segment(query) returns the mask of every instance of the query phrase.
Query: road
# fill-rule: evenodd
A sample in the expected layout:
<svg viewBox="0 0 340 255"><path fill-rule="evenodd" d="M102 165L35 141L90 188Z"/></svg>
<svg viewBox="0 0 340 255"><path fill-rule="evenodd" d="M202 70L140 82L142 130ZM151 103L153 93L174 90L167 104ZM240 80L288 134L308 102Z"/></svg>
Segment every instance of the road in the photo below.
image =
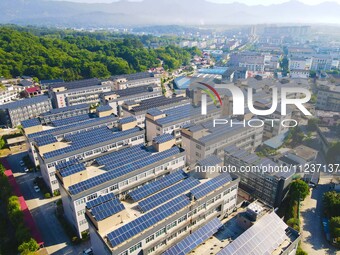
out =
<svg viewBox="0 0 340 255"><path fill-rule="evenodd" d="M334 254L340 255L340 251L337 251L334 247L329 244L325 238L321 221L322 215L322 199L323 193L329 190L330 184L331 176L322 174L319 185L316 189L313 189L311 193L301 204L300 218L301 222L302 230L301 234L302 236L301 245L303 249L310 255L316 255L323 254L336 255Z"/></svg>
<svg viewBox="0 0 340 255"><path fill-rule="evenodd" d="M7 159L12 169L13 173L34 219L45 243L45 246L49 254L61 255L68 254L82 254L83 250L91 246L89 241L81 243L80 245L73 245L64 231L55 214L55 209L56 207L55 202L61 197L56 197L49 199L44 199L43 194L35 192L33 186L33 182L36 177L41 175L38 173L24 173L22 167L20 167L19 162L26 153L20 153L8 157Z"/></svg>

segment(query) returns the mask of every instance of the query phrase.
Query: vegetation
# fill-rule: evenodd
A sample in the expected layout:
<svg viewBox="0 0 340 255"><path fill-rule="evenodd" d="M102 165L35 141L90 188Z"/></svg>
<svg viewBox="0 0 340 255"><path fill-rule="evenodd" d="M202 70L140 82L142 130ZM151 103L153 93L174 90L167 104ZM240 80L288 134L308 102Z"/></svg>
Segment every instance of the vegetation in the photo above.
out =
<svg viewBox="0 0 340 255"><path fill-rule="evenodd" d="M340 244L340 193L336 193L335 191L329 191L331 192L326 192L323 197L324 210L326 215L329 219L330 227L330 233L332 240L334 240L336 245L339 246Z"/></svg>
<svg viewBox="0 0 340 255"><path fill-rule="evenodd" d="M140 37L135 36L131 36L124 38L114 38L106 39L106 35L75 32L70 31L64 32L58 30L48 31L44 33L33 29L27 30L16 27L0 27L0 76L9 77L14 77L24 75L28 75L42 79L51 79L62 78L66 80L72 80L95 77L107 77L110 75L145 71L152 67L160 66L160 60L163 61L163 67L166 69L174 69L189 64L192 56L201 52L196 48L187 48L183 49L178 47L169 45L155 49L147 49L142 42Z"/></svg>
<svg viewBox="0 0 340 255"><path fill-rule="evenodd" d="M288 146L294 147L302 143L304 139L304 134L301 129L298 126L296 127L291 128L285 140L285 145L290 145Z"/></svg>
<svg viewBox="0 0 340 255"><path fill-rule="evenodd" d="M338 217L332 217L330 220L330 231L331 237L334 241L336 245L337 244L340 245L340 216L336 216Z"/></svg>
<svg viewBox="0 0 340 255"><path fill-rule="evenodd" d="M316 131L317 129L317 127L319 123L319 119L316 118L312 118L308 120L308 125L307 123L308 130L312 131Z"/></svg>
<svg viewBox="0 0 340 255"><path fill-rule="evenodd" d="M277 154L277 151L275 149L271 149L271 148L265 146L261 146L256 153L257 155L257 156L261 157L265 157L272 156Z"/></svg>
<svg viewBox="0 0 340 255"><path fill-rule="evenodd" d="M332 144L331 145L327 152L326 159L329 164L332 164L337 163L340 153L340 142L336 142Z"/></svg>

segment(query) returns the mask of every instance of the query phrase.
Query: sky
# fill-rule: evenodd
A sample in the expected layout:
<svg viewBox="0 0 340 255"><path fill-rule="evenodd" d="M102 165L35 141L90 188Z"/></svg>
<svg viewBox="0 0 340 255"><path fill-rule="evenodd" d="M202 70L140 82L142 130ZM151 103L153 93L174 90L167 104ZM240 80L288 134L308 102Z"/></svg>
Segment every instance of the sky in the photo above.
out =
<svg viewBox="0 0 340 255"><path fill-rule="evenodd" d="M208 0L206 1L221 3L228 3L237 2L244 3L248 5L256 5L260 4L265 5L278 4L289 1L290 0ZM300 2L311 5L315 5L319 4L323 2L335 2L339 4L340 4L340 0L299 0ZM62 0L65 1L79 2L88 3L110 3L116 1L114 0ZM130 0L133 1L143 1L141 0Z"/></svg>

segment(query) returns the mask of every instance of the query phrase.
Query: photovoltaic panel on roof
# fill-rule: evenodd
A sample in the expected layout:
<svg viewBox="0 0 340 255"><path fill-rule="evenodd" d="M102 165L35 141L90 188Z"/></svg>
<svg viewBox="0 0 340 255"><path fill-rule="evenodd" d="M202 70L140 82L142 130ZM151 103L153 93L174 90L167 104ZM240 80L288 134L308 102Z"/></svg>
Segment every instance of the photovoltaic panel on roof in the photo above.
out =
<svg viewBox="0 0 340 255"><path fill-rule="evenodd" d="M202 184L191 190L191 194L197 199L201 198L207 195L216 189L227 183L232 181L232 178L229 173L223 173L218 176Z"/></svg>
<svg viewBox="0 0 340 255"><path fill-rule="evenodd" d="M204 166L214 166L221 163L223 161L220 158L215 155L211 155L207 157L206 158L199 161L198 162L199 165Z"/></svg>
<svg viewBox="0 0 340 255"><path fill-rule="evenodd" d="M46 116L53 115L59 113L67 112L77 110L77 109L81 109L88 108L89 110L89 105L87 104L80 104L78 105L71 106L67 106L65 107L52 109L48 112L41 114L41 116Z"/></svg>
<svg viewBox="0 0 340 255"><path fill-rule="evenodd" d="M153 109L150 109L146 112L149 114L153 116L163 115L162 114L164 113L162 111L156 108L151 108Z"/></svg>
<svg viewBox="0 0 340 255"><path fill-rule="evenodd" d="M97 198L86 203L86 207L89 209L90 209L101 204L110 200L114 200L112 199L118 200L117 203L117 204L121 202L116 198L114 193L109 193L109 194L101 196L100 196Z"/></svg>
<svg viewBox="0 0 340 255"><path fill-rule="evenodd" d="M163 253L163 255L185 255L187 254L201 244L210 237L217 232L220 227L222 227L222 223L221 222L218 218L214 218L214 219L210 221L206 224L198 229L188 236L183 239L175 245Z"/></svg>
<svg viewBox="0 0 340 255"><path fill-rule="evenodd" d="M109 171L111 170L107 168L108 172L70 186L69 188L69 192L74 195L91 188L101 184L112 180L125 175L139 169L143 168L160 161L167 158L174 156L179 153L180 153L180 149L177 147L172 147L171 149L146 157L140 159L140 161L133 162L129 165L127 165L114 169L114 171Z"/></svg>
<svg viewBox="0 0 340 255"><path fill-rule="evenodd" d="M60 170L67 167L77 163L80 161L77 159L73 159L71 160L57 164L56 166L56 170Z"/></svg>
<svg viewBox="0 0 340 255"><path fill-rule="evenodd" d="M163 134L159 136L157 136L153 139L154 141L154 142L158 143L158 144L167 142L174 139L174 138L175 137L170 134Z"/></svg>
<svg viewBox="0 0 340 255"><path fill-rule="evenodd" d="M76 165L72 165L65 168L61 170L60 171L61 176L64 177L69 176L76 173L86 170L85 166L83 165L85 164L74 164Z"/></svg>
<svg viewBox="0 0 340 255"><path fill-rule="evenodd" d="M50 135L45 135L47 136L39 137L38 137L34 139L35 143L39 146L43 146L49 144L51 144L57 142L57 140L54 136Z"/></svg>
<svg viewBox="0 0 340 255"><path fill-rule="evenodd" d="M0 104L0 109L7 109L11 110L16 109L23 107L31 106L31 105L49 101L51 100L45 95L41 95L43 96L38 96L30 98L20 100L5 104L1 105Z"/></svg>
<svg viewBox="0 0 340 255"><path fill-rule="evenodd" d="M263 216L252 226L232 242L219 252L218 251L217 255L231 255L238 254L242 255L253 254L272 254L288 237L286 234L286 230L288 227L276 214L275 212L272 212Z"/></svg>
<svg viewBox="0 0 340 255"><path fill-rule="evenodd" d="M142 187L132 191L128 194L134 201L137 201L149 196L171 185L172 185L186 177L186 175L183 170L180 170L163 177L162 178L147 184L143 186Z"/></svg>
<svg viewBox="0 0 340 255"><path fill-rule="evenodd" d="M30 119L22 121L21 122L21 126L22 124L23 128L33 127L34 126L41 125L41 123L39 119L37 118L32 118L34 119Z"/></svg>
<svg viewBox="0 0 340 255"><path fill-rule="evenodd" d="M114 247L120 244L134 236L140 233L153 226L158 222L166 218L182 209L190 204L189 198L183 195L178 197L159 207L145 214L130 222L108 234L107 237L112 247Z"/></svg>
<svg viewBox="0 0 340 255"><path fill-rule="evenodd" d="M147 86L143 86L128 88L121 90L114 91L114 93L120 96L121 97L125 97L133 95L135 95L148 92L152 92L153 90L153 86L151 85L145 85Z"/></svg>
<svg viewBox="0 0 340 255"><path fill-rule="evenodd" d="M110 105L101 105L95 109L99 112L109 111L113 109Z"/></svg>
<svg viewBox="0 0 340 255"><path fill-rule="evenodd" d="M119 120L119 123L124 124L130 123L136 121L137 121L135 117L131 116L125 118L123 118Z"/></svg>
<svg viewBox="0 0 340 255"><path fill-rule="evenodd" d="M180 97L167 98L163 96L160 97L157 97L141 101L139 106L136 106L131 109L135 112L144 111L145 111L149 109L155 108L166 105L177 103L186 99L188 98Z"/></svg>
<svg viewBox="0 0 340 255"><path fill-rule="evenodd" d="M79 115L67 118L57 120L53 121L52 122L51 124L56 127L68 125L74 123L78 123L84 121L91 119L90 118L88 114L82 114L84 115Z"/></svg>
<svg viewBox="0 0 340 255"><path fill-rule="evenodd" d="M149 211L150 210L162 204L192 188L200 184L199 180L190 177L186 179L150 197L146 199L139 202L139 206L143 212Z"/></svg>
<svg viewBox="0 0 340 255"><path fill-rule="evenodd" d="M91 210L91 214L94 216L97 221L100 221L113 215L125 209L124 205L117 199L113 200L110 200L103 203L95 207Z"/></svg>

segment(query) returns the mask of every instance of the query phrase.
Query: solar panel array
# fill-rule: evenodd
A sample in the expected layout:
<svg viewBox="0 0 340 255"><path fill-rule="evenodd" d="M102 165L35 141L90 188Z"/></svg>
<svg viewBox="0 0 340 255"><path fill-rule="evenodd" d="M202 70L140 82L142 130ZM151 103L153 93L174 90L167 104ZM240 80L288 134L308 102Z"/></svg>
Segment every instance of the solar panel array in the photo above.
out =
<svg viewBox="0 0 340 255"><path fill-rule="evenodd" d="M130 164L135 161L141 160L143 158L147 156L150 156L152 153L148 151L142 146L133 146L133 147L126 149L121 150L104 156L99 159L97 158L96 160L99 165L105 165L106 170L107 169L111 169L111 170L122 166L126 164Z"/></svg>
<svg viewBox="0 0 340 255"><path fill-rule="evenodd" d="M68 125L74 123L78 123L84 121L91 119L90 118L88 114L82 114L84 115L79 115L67 118L57 120L53 121L52 122L51 124L56 127Z"/></svg>
<svg viewBox="0 0 340 255"><path fill-rule="evenodd" d="M191 194L197 199L201 198L207 195L218 188L227 183L232 181L232 178L229 173L223 173L218 176L206 182L191 190Z"/></svg>
<svg viewBox="0 0 340 255"><path fill-rule="evenodd" d="M140 161L132 162L131 164L117 168L113 171L109 171L100 175L78 183L70 186L69 188L69 192L74 195L91 188L104 183L132 172L160 161L169 157L171 157L179 153L180 149L176 147L171 148L171 149L146 157L140 159Z"/></svg>
<svg viewBox="0 0 340 255"><path fill-rule="evenodd" d="M113 122L117 120L117 118L111 115L111 116L104 117L98 118L91 118L88 120L84 121L80 123L74 123L64 126L58 127L51 129L31 134L28 135L28 138L32 139L33 138L43 136L49 134L55 135L60 134L64 134L68 132L70 132L70 130L75 131L82 132L78 130L81 130L86 128L88 129L93 128L97 128L96 125L107 124Z"/></svg>
<svg viewBox="0 0 340 255"><path fill-rule="evenodd" d="M140 202L139 201L139 206L143 212L144 212L148 211L181 194L188 190L189 190L196 186L200 184L199 180L190 177L186 179L177 184L166 189L146 199Z"/></svg>
<svg viewBox="0 0 340 255"><path fill-rule="evenodd" d="M145 230L153 226L158 222L166 218L182 209L186 206L190 204L189 198L183 195L176 198L163 205L152 211L141 216L108 234L107 237L112 247L114 247L120 244L136 235Z"/></svg>
<svg viewBox="0 0 340 255"><path fill-rule="evenodd" d="M97 197L97 198L86 203L86 207L89 209L93 208L94 207L104 203L110 200L115 199L116 199L115 194L113 193L109 193L109 194Z"/></svg>
<svg viewBox="0 0 340 255"><path fill-rule="evenodd" d="M50 88L55 88L64 87L68 89L75 89L87 87L98 85L102 84L101 83L101 81L97 78L90 78L92 79L87 79L75 81L60 83L56 83L50 86Z"/></svg>
<svg viewBox="0 0 340 255"><path fill-rule="evenodd" d="M41 123L38 118L32 118L34 119L29 119L22 121L21 120L21 125L25 128L36 126L41 124Z"/></svg>
<svg viewBox="0 0 340 255"><path fill-rule="evenodd" d="M74 164L76 165L72 165L65 168L61 170L60 169L60 173L62 177L66 177L79 172L86 170L85 166L83 165L85 164Z"/></svg>
<svg viewBox="0 0 340 255"><path fill-rule="evenodd" d="M147 197L169 186L174 184L179 181L187 177L183 170L180 170L163 177L162 178L147 184L143 186L142 187L132 191L128 194L134 201L137 201Z"/></svg>
<svg viewBox="0 0 340 255"><path fill-rule="evenodd" d="M263 216L251 227L242 234L218 253L216 255L232 255L236 254L240 255L257 254L272 254L272 252L284 242L284 240L288 238L286 234L286 230L288 227L276 214L275 212L272 212Z"/></svg>
<svg viewBox="0 0 340 255"><path fill-rule="evenodd" d="M7 109L11 110L34 105L40 103L47 102L45 103L50 102L50 100L48 96L44 95L40 96L37 96L30 98L14 101L13 102L1 105L0 104L0 109Z"/></svg>
<svg viewBox="0 0 340 255"><path fill-rule="evenodd" d="M137 121L135 117L131 116L125 118L123 118L119 120L119 123L124 124L130 123L136 121Z"/></svg>
<svg viewBox="0 0 340 255"><path fill-rule="evenodd" d="M134 95L143 93L148 92L152 92L153 90L153 86L151 85L145 85L147 86L143 86L128 88L121 90L114 91L114 93L120 96L120 97L124 97Z"/></svg>
<svg viewBox="0 0 340 255"><path fill-rule="evenodd" d="M162 113L164 112L156 108L151 108L153 109L150 109L146 112L149 114L153 116L156 116L164 114Z"/></svg>
<svg viewBox="0 0 340 255"><path fill-rule="evenodd" d="M67 167L77 163L80 161L77 159L73 159L71 160L57 164L56 166L56 170L60 170Z"/></svg>
<svg viewBox="0 0 340 255"><path fill-rule="evenodd" d="M215 155L211 155L199 161L198 162L199 165L204 166L214 166L221 163L223 161L220 158Z"/></svg>
<svg viewBox="0 0 340 255"><path fill-rule="evenodd" d="M177 97L169 98L162 96L158 97L157 97L141 101L139 105L140 106L133 107L133 110L131 110L135 112L144 111L152 108L156 108L162 106L176 103L182 101L186 99L185 97Z"/></svg>
<svg viewBox="0 0 340 255"><path fill-rule="evenodd" d="M45 135L47 136L39 137L38 137L34 139L35 143L39 146L43 146L49 144L56 143L57 141L57 140L54 136L50 135Z"/></svg>
<svg viewBox="0 0 340 255"><path fill-rule="evenodd" d="M167 142L174 139L174 136L170 134L163 134L159 136L157 136L153 139L155 143L156 142L158 144Z"/></svg>
<svg viewBox="0 0 340 255"><path fill-rule="evenodd" d="M191 234L183 239L175 245L163 253L163 255L185 255L187 254L201 244L210 237L217 232L220 227L222 227L222 223L221 222L218 218L214 218L214 219L210 221L206 224L200 228L195 231Z"/></svg>
<svg viewBox="0 0 340 255"><path fill-rule="evenodd" d="M46 116L53 115L59 113L73 111L78 109L82 109L86 108L89 109L89 105L87 104L81 104L72 106L67 106L65 107L52 109L48 112L41 114L42 116Z"/></svg>
<svg viewBox="0 0 340 255"><path fill-rule="evenodd" d="M110 105L100 105L100 106L96 108L98 109L96 109L98 112L109 111L113 109Z"/></svg>
<svg viewBox="0 0 340 255"><path fill-rule="evenodd" d="M105 126L76 134L68 135L64 136L66 140L71 142L70 146L53 151L44 154L45 159L54 157L74 151L78 150L97 144L101 143L108 142L117 138L127 136L136 132L140 131L140 128L135 128L124 131L114 133Z"/></svg>
<svg viewBox="0 0 340 255"><path fill-rule="evenodd" d="M103 203L95 207L91 210L91 214L95 217L96 221L100 221L109 217L125 209L124 205L117 199L115 199Z"/></svg>

